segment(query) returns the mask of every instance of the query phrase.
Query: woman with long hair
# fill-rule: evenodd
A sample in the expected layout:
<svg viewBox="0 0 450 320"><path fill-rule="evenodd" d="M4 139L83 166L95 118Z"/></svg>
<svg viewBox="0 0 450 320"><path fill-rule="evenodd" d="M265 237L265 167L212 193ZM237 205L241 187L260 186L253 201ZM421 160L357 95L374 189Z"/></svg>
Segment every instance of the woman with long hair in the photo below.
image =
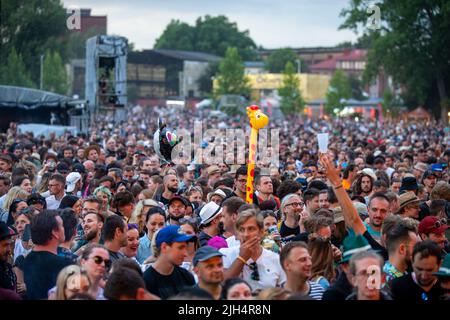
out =
<svg viewBox="0 0 450 320"><path fill-rule="evenodd" d="M98 300L105 300L103 293L102 283L104 280L105 275L106 275L111 267L111 262L109 259L109 253L103 245L97 244L88 244L82 254L80 260L80 264L86 271L91 283L89 293Z"/></svg>
<svg viewBox="0 0 450 320"><path fill-rule="evenodd" d="M130 218L129 223L136 224L138 225L138 229L140 237L144 236L146 231L145 232L145 227L147 219L146 220L146 215L150 209L155 207L159 207L158 203L155 200L147 198L145 199L140 201L136 204L135 209L134 209Z"/></svg>
<svg viewBox="0 0 450 320"><path fill-rule="evenodd" d="M56 287L49 290L48 296L49 300L69 300L74 295L78 293L88 293L90 289L91 282L87 273L86 270L77 265L69 265L60 271L58 275L56 283Z"/></svg>
<svg viewBox="0 0 450 320"><path fill-rule="evenodd" d="M94 190L93 195L102 202L102 205L100 209L100 212L104 214L105 218L106 217L116 214L110 210L110 204L113 196L112 195L111 191L107 188L103 186L99 186Z"/></svg>
<svg viewBox="0 0 450 320"><path fill-rule="evenodd" d="M309 235L308 247L308 251L311 256L312 263L311 272L311 281L315 282L320 285L326 290L334 280L336 276L336 274L333 263L334 263L334 257L332 245L330 239L321 237L314 233Z"/></svg>
<svg viewBox="0 0 450 320"><path fill-rule="evenodd" d="M2 209L7 212L9 211L9 208L11 204L14 200L19 198L21 199L25 199L27 198L29 194L19 186L15 186L10 189L6 195L3 202L3 205ZM7 220L3 221L6 222L6 221Z"/></svg>
<svg viewBox="0 0 450 320"><path fill-rule="evenodd" d="M37 193L38 193L45 197L46 196L50 196L50 194L48 190L48 186L50 179L51 175L52 177L52 172L45 172L42 177L39 183L36 188Z"/></svg>
<svg viewBox="0 0 450 320"><path fill-rule="evenodd" d="M200 246L198 239L199 228L198 227L197 222L195 218L183 218L179 220L180 224L180 228L184 233L189 235L193 235L197 237L197 241L189 242L187 245L187 255L184 260L181 266L192 273L197 280L197 276L193 270L194 266L193 265L193 260L195 253Z"/></svg>
<svg viewBox="0 0 450 320"><path fill-rule="evenodd" d="M160 229L164 227L166 222L166 218L165 213L163 209L159 207L154 207L149 209L145 215L145 220L146 234L141 237L136 258L141 265L147 259L153 255L154 256L153 246L152 246L155 233Z"/></svg>

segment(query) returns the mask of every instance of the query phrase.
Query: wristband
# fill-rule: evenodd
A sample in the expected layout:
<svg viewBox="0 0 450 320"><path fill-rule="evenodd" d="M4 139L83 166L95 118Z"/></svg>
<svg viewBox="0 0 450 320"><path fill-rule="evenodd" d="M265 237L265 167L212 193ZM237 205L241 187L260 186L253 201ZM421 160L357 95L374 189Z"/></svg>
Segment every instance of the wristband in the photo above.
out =
<svg viewBox="0 0 450 320"><path fill-rule="evenodd" d="M247 264L247 262L243 257L239 256L236 258L238 259L245 264Z"/></svg>
<svg viewBox="0 0 450 320"><path fill-rule="evenodd" d="M334 189L338 189L343 187L343 185L341 184L339 185L334 187Z"/></svg>

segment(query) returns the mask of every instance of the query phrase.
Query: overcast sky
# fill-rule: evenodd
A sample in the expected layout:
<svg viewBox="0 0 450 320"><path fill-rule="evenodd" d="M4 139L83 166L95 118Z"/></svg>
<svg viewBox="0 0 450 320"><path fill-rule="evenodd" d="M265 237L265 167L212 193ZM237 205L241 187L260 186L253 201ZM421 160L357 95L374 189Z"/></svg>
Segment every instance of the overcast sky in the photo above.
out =
<svg viewBox="0 0 450 320"><path fill-rule="evenodd" d="M176 19L193 25L198 17L208 14L214 16L222 14L227 16L230 21L237 23L239 30L249 30L250 35L257 45L261 45L265 48L295 47L331 46L344 41L356 41L356 35L348 30L338 31L338 26L344 21L339 16L341 9L348 6L349 0L184 0L61 0L66 7L75 6L82 8L92 8L92 15L108 15L108 33L125 36L133 43L137 49L151 49L171 19Z"/></svg>

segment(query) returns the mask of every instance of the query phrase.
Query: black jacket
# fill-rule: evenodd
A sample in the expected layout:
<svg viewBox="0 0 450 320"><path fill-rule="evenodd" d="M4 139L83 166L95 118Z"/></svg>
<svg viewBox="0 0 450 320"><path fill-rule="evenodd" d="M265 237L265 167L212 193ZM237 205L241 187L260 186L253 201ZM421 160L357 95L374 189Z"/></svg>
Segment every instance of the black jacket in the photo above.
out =
<svg viewBox="0 0 450 320"><path fill-rule="evenodd" d="M347 297L353 292L353 288L349 281L348 280L344 272L341 272L334 284L333 284L325 291L323 295L322 300L346 300Z"/></svg>

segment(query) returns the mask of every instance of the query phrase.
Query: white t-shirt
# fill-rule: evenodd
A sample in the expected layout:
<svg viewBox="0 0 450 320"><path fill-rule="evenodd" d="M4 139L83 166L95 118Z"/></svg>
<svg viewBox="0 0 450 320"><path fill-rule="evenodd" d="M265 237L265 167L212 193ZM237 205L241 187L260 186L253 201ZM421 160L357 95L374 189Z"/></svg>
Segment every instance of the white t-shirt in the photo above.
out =
<svg viewBox="0 0 450 320"><path fill-rule="evenodd" d="M61 202L62 198L59 200L56 199L54 195L52 195L46 198L47 208L49 210L54 210L58 209ZM63 197L67 195L65 193Z"/></svg>
<svg viewBox="0 0 450 320"><path fill-rule="evenodd" d="M240 246L240 242L234 235L232 236L231 236L227 238L226 239L226 243L227 241L228 248L237 247L235 246Z"/></svg>
<svg viewBox="0 0 450 320"><path fill-rule="evenodd" d="M252 271L248 265L254 262L251 258L247 261L247 265L244 266L242 271L240 277L249 283L253 291L267 288L280 287L286 280L286 276L284 271L281 266L279 259L279 255L263 248L262 255L256 260L260 281L251 280ZM240 247L234 247L230 248L225 248L218 250L225 255L223 258L224 268L228 269L239 256Z"/></svg>
<svg viewBox="0 0 450 320"><path fill-rule="evenodd" d="M27 254L32 250L31 248L29 249L28 250L23 247L22 240L20 239L16 239L15 241L14 254L13 261L15 261L16 260L18 256L22 255L26 255Z"/></svg>

